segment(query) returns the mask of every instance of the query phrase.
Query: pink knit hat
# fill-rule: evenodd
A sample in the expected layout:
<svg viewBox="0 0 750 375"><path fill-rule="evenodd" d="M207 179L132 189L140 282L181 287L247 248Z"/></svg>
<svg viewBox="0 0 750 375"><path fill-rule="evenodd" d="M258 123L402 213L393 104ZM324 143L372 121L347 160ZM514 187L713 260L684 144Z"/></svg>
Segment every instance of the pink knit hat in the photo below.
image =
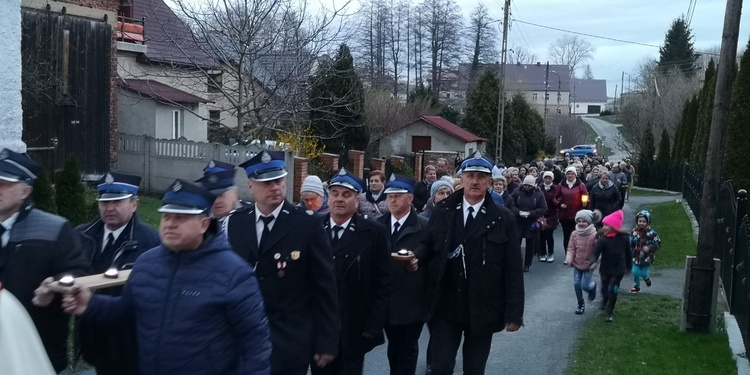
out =
<svg viewBox="0 0 750 375"><path fill-rule="evenodd" d="M608 226L618 231L622 228L622 226L624 219L624 215L622 210L619 210L605 217L602 221L603 224Z"/></svg>

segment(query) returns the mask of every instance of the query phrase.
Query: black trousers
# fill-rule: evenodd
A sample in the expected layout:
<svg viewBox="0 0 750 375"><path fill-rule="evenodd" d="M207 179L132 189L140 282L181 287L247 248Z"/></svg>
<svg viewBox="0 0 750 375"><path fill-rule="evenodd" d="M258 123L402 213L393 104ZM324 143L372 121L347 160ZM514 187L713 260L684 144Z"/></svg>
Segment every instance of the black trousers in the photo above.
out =
<svg viewBox="0 0 750 375"><path fill-rule="evenodd" d="M572 233L575 229L576 224L575 220L562 220L561 218L560 222L563 232L563 238L564 254L566 254L570 238Z"/></svg>
<svg viewBox="0 0 750 375"><path fill-rule="evenodd" d="M306 375L307 373L308 367L306 364L305 366L277 371L272 370L270 375Z"/></svg>
<svg viewBox="0 0 750 375"><path fill-rule="evenodd" d="M485 375L485 369L491 346L492 338L492 333L468 334L468 326L451 322L436 316L431 322L432 348L432 375L452 375L454 370L457 352L463 335L463 375Z"/></svg>
<svg viewBox="0 0 750 375"><path fill-rule="evenodd" d="M388 341L387 355L389 363L391 375L415 375L419 350L418 341L425 323L420 322L419 323L403 325L385 325L385 331Z"/></svg>
<svg viewBox="0 0 750 375"><path fill-rule="evenodd" d="M553 234L555 229L549 229L540 231L540 235L539 254L540 256L545 255L554 255L554 238Z"/></svg>
<svg viewBox="0 0 750 375"><path fill-rule="evenodd" d="M329 364L322 368L318 367L315 363L311 363L310 367L312 375L362 375L363 371L364 355L345 355L342 357L337 357Z"/></svg>
<svg viewBox="0 0 750 375"><path fill-rule="evenodd" d="M538 232L532 235L531 238L525 238L525 241L526 242L525 247L524 265L527 267L530 267L532 263L535 254L537 254L537 248L539 235ZM523 242L524 238L521 238Z"/></svg>

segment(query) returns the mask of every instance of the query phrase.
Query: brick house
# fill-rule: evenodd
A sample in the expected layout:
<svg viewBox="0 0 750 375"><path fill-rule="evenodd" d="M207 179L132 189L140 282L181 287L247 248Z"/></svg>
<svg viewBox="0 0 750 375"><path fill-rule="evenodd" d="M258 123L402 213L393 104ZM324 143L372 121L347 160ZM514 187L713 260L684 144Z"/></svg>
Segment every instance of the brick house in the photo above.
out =
<svg viewBox="0 0 750 375"><path fill-rule="evenodd" d="M483 151L486 139L478 136L439 116L422 116L418 119L395 129L390 133L382 137L378 141L379 156L402 155L409 155L416 152L425 151L445 151L453 153L458 153L463 156L473 154L476 150Z"/></svg>

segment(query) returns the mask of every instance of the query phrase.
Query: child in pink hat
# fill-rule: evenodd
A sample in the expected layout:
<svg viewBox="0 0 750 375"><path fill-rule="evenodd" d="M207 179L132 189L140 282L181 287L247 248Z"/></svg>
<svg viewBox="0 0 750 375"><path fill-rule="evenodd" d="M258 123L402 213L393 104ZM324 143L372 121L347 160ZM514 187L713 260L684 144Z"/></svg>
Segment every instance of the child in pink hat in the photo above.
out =
<svg viewBox="0 0 750 375"><path fill-rule="evenodd" d="M596 244L590 260L592 266L598 263L599 271L600 269L601 291L603 297L602 308L606 310L607 318L608 323L613 321L613 314L621 281L624 276L632 268L632 255L630 247L629 233L623 232L622 227L624 215L621 209L607 216L602 221L603 227L600 232L602 235L599 239Z"/></svg>

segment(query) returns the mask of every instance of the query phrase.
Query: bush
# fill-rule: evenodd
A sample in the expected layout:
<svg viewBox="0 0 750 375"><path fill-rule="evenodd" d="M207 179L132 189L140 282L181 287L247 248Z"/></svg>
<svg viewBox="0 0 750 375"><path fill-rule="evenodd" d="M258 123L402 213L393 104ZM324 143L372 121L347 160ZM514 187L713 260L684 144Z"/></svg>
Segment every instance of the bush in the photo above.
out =
<svg viewBox="0 0 750 375"><path fill-rule="evenodd" d="M410 177L414 177L415 175L413 169L407 165L408 164L402 162L392 167L392 173ZM388 176L387 175L386 180L390 177Z"/></svg>
<svg viewBox="0 0 750 375"><path fill-rule="evenodd" d="M34 183L32 195L32 201L35 207L41 210L52 213L56 213L57 211L54 188L50 179L46 171L42 171Z"/></svg>
<svg viewBox="0 0 750 375"><path fill-rule="evenodd" d="M608 110L601 111L599 115L602 116L607 116L615 114L611 110L607 109Z"/></svg>
<svg viewBox="0 0 750 375"><path fill-rule="evenodd" d="M66 161L63 169L60 173L56 186L56 200L59 215L68 219L72 224L77 225L85 222L88 216L89 209L86 205L85 192L85 188L81 181L81 171L80 164L77 157L73 156Z"/></svg>

